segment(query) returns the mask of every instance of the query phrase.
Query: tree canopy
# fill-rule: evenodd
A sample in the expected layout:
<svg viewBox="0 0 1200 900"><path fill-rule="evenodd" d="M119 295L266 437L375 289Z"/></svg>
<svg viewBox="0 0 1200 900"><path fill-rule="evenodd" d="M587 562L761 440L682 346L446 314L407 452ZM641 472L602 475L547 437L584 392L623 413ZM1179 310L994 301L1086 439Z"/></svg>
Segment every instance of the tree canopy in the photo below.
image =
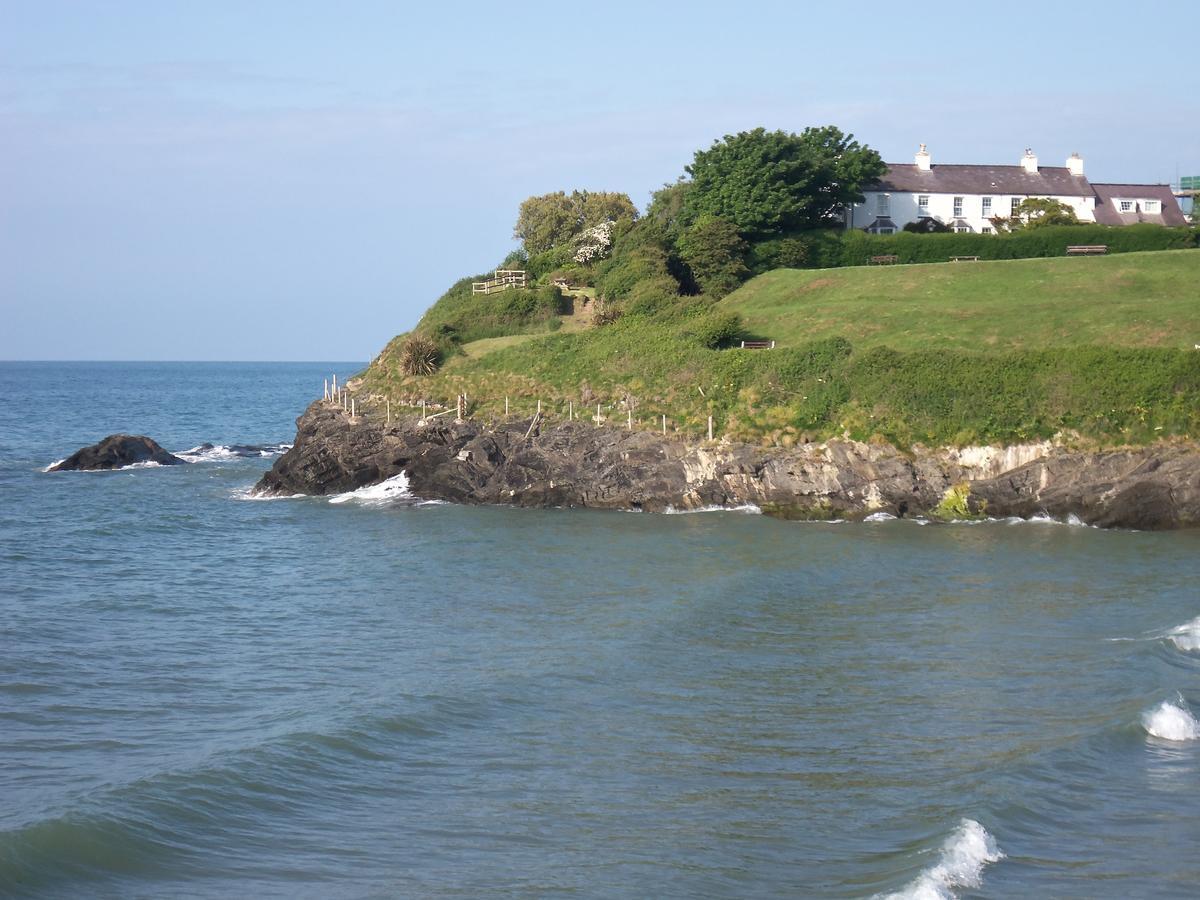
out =
<svg viewBox="0 0 1200 900"><path fill-rule="evenodd" d="M863 200L861 186L883 175L887 168L878 153L833 126L805 129L801 134L757 129L723 137L707 150L697 151L686 171L691 177L691 186L683 197L682 221L687 226L708 215L730 221L744 236L759 236L826 225L836 218L843 206Z"/></svg>
<svg viewBox="0 0 1200 900"><path fill-rule="evenodd" d="M575 190L569 195L562 191L528 198L521 203L517 222L514 228L514 236L522 241L527 252L534 254L568 243L587 230L608 222L614 222L624 218L635 219L639 213L627 194L616 192L594 192Z"/></svg>

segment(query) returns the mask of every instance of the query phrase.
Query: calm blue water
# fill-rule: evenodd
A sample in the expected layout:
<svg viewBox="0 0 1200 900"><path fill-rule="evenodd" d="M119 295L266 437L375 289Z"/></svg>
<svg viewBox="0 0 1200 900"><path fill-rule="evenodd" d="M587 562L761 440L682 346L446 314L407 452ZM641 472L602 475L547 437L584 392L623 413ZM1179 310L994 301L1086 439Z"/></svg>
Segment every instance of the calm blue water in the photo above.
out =
<svg viewBox="0 0 1200 900"><path fill-rule="evenodd" d="M8 364L0 369L0 896L46 897L872 897L1193 897L1200 893L1200 747L1188 712L1200 709L1200 640L1200 581L1200 533L1111 533L1062 525L797 524L734 513L664 516L421 505L411 500L243 500L270 459L209 460L178 468L43 475L40 468L113 431L146 432L174 451L209 443L288 442L295 418L331 371L344 378L360 364Z"/></svg>

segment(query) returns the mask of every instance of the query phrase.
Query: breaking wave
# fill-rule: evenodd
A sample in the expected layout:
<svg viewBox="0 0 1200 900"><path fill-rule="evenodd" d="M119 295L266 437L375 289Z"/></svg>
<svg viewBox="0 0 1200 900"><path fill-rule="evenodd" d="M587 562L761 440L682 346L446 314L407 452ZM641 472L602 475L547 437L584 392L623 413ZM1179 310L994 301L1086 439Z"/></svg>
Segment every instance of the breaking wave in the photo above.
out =
<svg viewBox="0 0 1200 900"><path fill-rule="evenodd" d="M1179 742L1195 740L1200 737L1200 724L1188 709L1180 696L1178 703L1164 701L1155 708L1144 713L1142 717L1142 726L1148 734L1164 740Z"/></svg>
<svg viewBox="0 0 1200 900"><path fill-rule="evenodd" d="M1170 630L1164 636L1172 642L1178 649L1191 652L1200 651L1200 616L1191 621Z"/></svg>
<svg viewBox="0 0 1200 900"><path fill-rule="evenodd" d="M884 900L955 900L957 889L980 887L983 870L989 864L1004 858L991 834L976 820L964 819L943 845L937 863L920 874L916 880L899 892L887 896Z"/></svg>
<svg viewBox="0 0 1200 900"><path fill-rule="evenodd" d="M368 505L382 505L399 500L413 499L409 486L409 480L406 474L402 472L376 484L367 486L351 491L333 495L328 498L328 503L339 504L349 502L356 502Z"/></svg>
<svg viewBox="0 0 1200 900"><path fill-rule="evenodd" d="M716 512L733 512L754 515L762 514L761 508L756 505L747 503L737 506L729 506L713 505L690 509L668 506L663 510L663 514L670 515L677 515Z"/></svg>
<svg viewBox="0 0 1200 900"><path fill-rule="evenodd" d="M179 458L191 463L214 461L221 461L244 458L267 458L280 455L291 449L292 445L284 443L261 445L215 445L211 443L204 443L193 448L175 453Z"/></svg>

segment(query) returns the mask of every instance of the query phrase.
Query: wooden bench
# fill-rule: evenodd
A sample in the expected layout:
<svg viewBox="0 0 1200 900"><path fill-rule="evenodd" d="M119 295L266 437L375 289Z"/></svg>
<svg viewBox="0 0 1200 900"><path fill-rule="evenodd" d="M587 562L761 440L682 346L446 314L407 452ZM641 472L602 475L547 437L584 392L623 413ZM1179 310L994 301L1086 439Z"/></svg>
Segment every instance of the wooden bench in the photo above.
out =
<svg viewBox="0 0 1200 900"><path fill-rule="evenodd" d="M888 265L897 264L899 259L898 255L880 255L878 256L873 256L869 258L869 264L876 265Z"/></svg>
<svg viewBox="0 0 1200 900"><path fill-rule="evenodd" d="M1066 255L1100 255L1107 254L1108 250L1107 245L1074 245L1066 247Z"/></svg>
<svg viewBox="0 0 1200 900"><path fill-rule="evenodd" d="M952 262L970 261L975 262L979 261L980 257L978 256L953 256L948 259Z"/></svg>
<svg viewBox="0 0 1200 900"><path fill-rule="evenodd" d="M768 341L744 340L741 343L741 349L775 349L775 341L773 340Z"/></svg>

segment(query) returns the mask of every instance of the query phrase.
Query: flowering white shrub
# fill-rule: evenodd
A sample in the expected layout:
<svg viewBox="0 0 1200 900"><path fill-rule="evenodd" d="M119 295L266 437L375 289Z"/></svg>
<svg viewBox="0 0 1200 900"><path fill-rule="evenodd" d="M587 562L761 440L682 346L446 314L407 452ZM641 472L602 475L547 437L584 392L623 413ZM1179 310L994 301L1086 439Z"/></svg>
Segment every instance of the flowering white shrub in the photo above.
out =
<svg viewBox="0 0 1200 900"><path fill-rule="evenodd" d="M573 258L577 263L586 264L606 258L612 250L613 222L610 220L585 230L576 239L577 248Z"/></svg>

